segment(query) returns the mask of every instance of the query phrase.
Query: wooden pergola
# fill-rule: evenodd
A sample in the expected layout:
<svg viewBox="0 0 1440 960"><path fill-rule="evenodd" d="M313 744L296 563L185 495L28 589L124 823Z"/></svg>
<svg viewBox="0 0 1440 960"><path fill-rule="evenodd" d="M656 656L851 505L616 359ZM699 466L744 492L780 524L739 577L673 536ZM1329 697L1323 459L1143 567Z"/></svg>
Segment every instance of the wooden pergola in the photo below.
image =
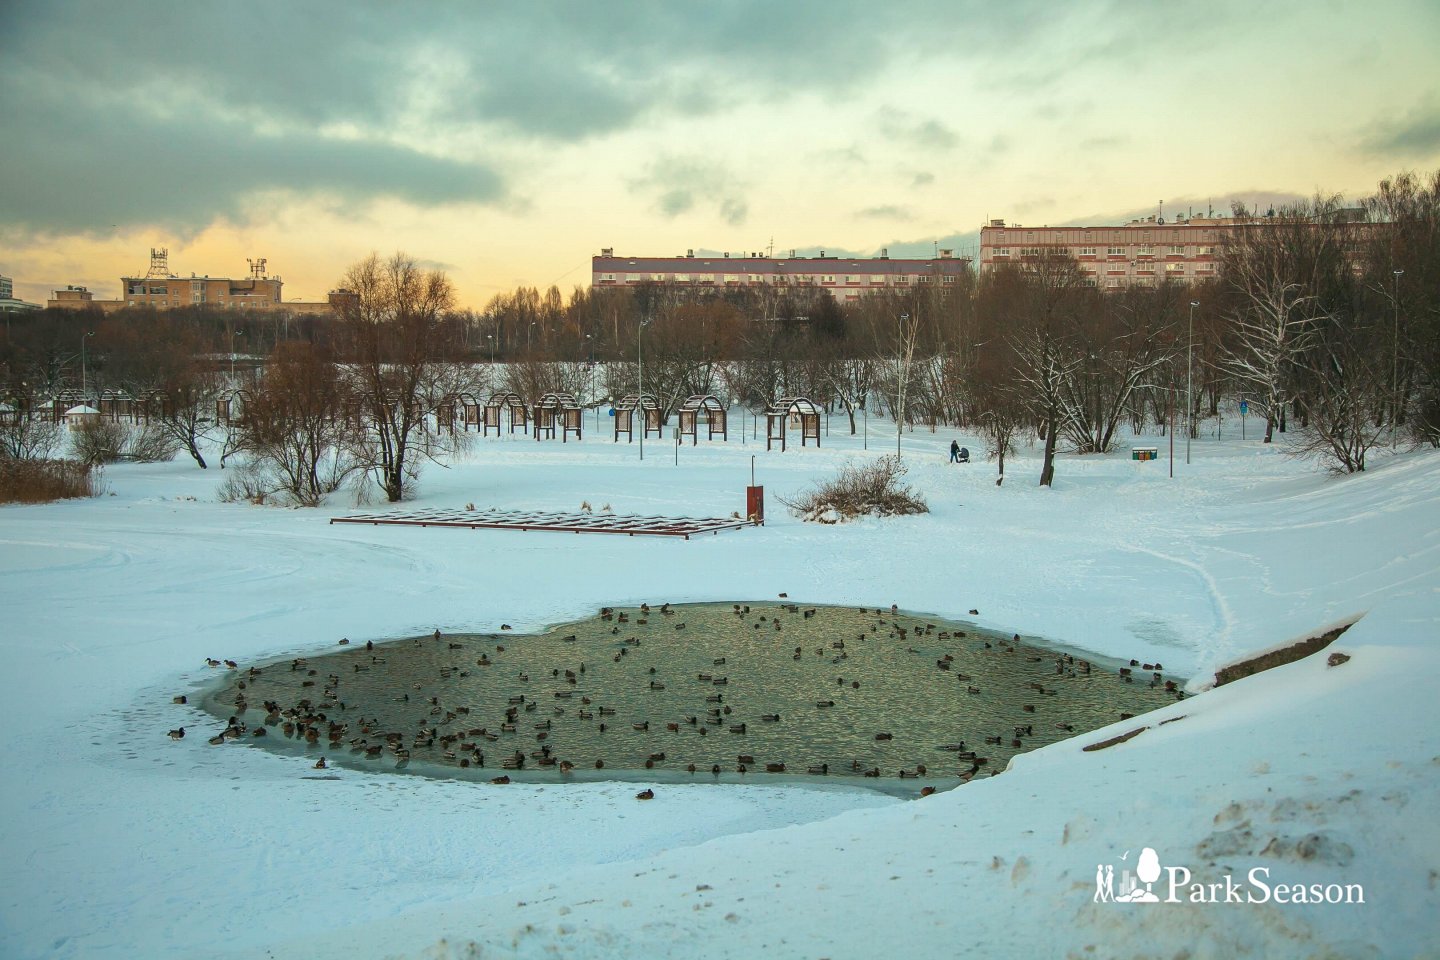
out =
<svg viewBox="0 0 1440 960"><path fill-rule="evenodd" d="M817 449L820 445L820 408L806 397L778 399L766 412L767 426L767 451L771 450L773 441L779 441L782 452L786 450L787 423L800 427L803 448L812 437L816 441Z"/></svg>
<svg viewBox="0 0 1440 960"><path fill-rule="evenodd" d="M691 436L693 446L698 444L698 426L703 416L707 426L707 440L712 440L718 433L724 441L728 439L726 406L714 395L695 395L687 399L678 411L680 437Z"/></svg>
<svg viewBox="0 0 1440 960"><path fill-rule="evenodd" d="M232 393L216 399L216 424L226 426L243 419L246 406L253 401L252 395L244 389L238 389Z"/></svg>
<svg viewBox="0 0 1440 960"><path fill-rule="evenodd" d="M657 438L662 435L661 412L657 398L649 394L635 395L625 395L614 407L614 441L618 442L618 437L621 432L627 433L627 442L633 442L634 414L637 408L643 411L643 430L642 437L649 437L652 431Z"/></svg>
<svg viewBox="0 0 1440 960"><path fill-rule="evenodd" d="M533 412L535 439L554 439L558 427L563 443L571 432L581 440L583 411L579 403L570 393L547 393L536 402Z"/></svg>
<svg viewBox="0 0 1440 960"><path fill-rule="evenodd" d="M437 431L448 431L454 433L457 414L463 431L467 431L474 424L478 429L480 422L480 403L473 395L463 392L446 395L433 409Z"/></svg>
<svg viewBox="0 0 1440 960"><path fill-rule="evenodd" d="M529 415L525 402L515 392L494 392L484 405L483 414L482 435L488 436L489 430L493 428L498 436L502 433L502 410L509 409L509 427L512 434L518 429L522 433L528 431Z"/></svg>

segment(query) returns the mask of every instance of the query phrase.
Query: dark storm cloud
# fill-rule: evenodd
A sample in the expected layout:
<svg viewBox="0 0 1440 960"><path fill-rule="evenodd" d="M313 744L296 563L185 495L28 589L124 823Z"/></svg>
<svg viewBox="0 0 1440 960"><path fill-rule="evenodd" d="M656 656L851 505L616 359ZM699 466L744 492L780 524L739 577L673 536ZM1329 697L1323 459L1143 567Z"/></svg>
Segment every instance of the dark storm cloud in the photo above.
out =
<svg viewBox="0 0 1440 960"><path fill-rule="evenodd" d="M408 144L492 143L510 150L543 149L618 132L652 117L698 116L809 95L841 97L864 87L901 58L953 54L958 48L999 49L1029 28L1035 0L995 12L976 1L916 0L879 30L863 28L877 13L861 0L748 0L703 6L668 2L411 5L347 0L252 0L242 5L154 1L138 4L72 0L9 0L0 37L0 119L8 130L7 188L0 214L29 229L77 230L153 221L199 228L217 216L242 213L246 195L258 188L323 191L353 202L387 195L422 204L505 200L503 172L482 159L462 163L395 143L401 131ZM673 215L700 201L683 186L671 186L657 202ZM910 135L943 145L955 136L947 127L921 120ZM748 213L742 199L730 193L716 201L723 216L738 224ZM326 134L338 128L353 136L343 143Z"/></svg>
<svg viewBox="0 0 1440 960"><path fill-rule="evenodd" d="M1361 148L1365 153L1399 161L1426 161L1440 153L1440 101L1431 96L1414 106L1402 117L1388 119L1375 124L1361 142Z"/></svg>
<svg viewBox="0 0 1440 960"><path fill-rule="evenodd" d="M62 109L44 96L0 105L0 125L29 132L11 141L6 160L6 189L0 192L0 221L31 230L72 233L100 231L111 225L158 224L193 230L221 216L243 221L247 218L247 202L257 191L284 190L316 194L338 203L360 203L376 197L394 197L426 206L462 199L480 201L497 198L502 192L501 178L486 168L427 156L400 147L373 141L348 142L295 132L282 138L260 134L246 124L193 115L175 123L117 110L93 110L71 105L64 109L73 125L62 128L45 122L45 111Z"/></svg>

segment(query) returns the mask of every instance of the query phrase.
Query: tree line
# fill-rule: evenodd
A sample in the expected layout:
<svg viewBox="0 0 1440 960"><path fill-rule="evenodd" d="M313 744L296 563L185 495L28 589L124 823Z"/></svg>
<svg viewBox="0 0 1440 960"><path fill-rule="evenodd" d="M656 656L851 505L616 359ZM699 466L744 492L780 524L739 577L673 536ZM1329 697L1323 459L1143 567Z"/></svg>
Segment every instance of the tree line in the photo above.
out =
<svg viewBox="0 0 1440 960"><path fill-rule="evenodd" d="M1389 177L1355 209L1323 196L1258 216L1242 208L1218 248L1216 279L1190 284L1170 281L1106 291L1068 254L1044 255L988 272L837 303L827 291L765 287L702 288L650 283L573 290L523 288L494 298L480 311L457 309L450 279L400 254L358 262L339 282L357 295L333 318L236 317L212 310L126 311L102 317L49 311L7 321L0 357L6 403L3 455L48 456L43 419L23 416L34 400L85 386L154 397L153 418L172 443L204 467L205 440L221 440L224 459L243 452L247 471L229 482L232 495L315 503L354 477L368 478L391 502L409 496L421 465L464 441L438 427L434 412L445 397L506 389L532 401L547 392L567 392L593 402L637 392L640 384L660 401L663 423L688 396L710 393L759 412L779 398L803 396L846 416L854 434L858 416L875 409L911 426L954 427L980 433L1003 480L1005 459L1021 442L1042 444L1040 484L1053 483L1057 453L1111 452L1125 431L1178 429L1193 437L1244 404L1258 419L1264 443L1293 430L1292 448L1343 472L1359 471L1377 445L1440 445L1440 176L1440 172ZM223 430L215 404L243 387L245 415Z"/></svg>

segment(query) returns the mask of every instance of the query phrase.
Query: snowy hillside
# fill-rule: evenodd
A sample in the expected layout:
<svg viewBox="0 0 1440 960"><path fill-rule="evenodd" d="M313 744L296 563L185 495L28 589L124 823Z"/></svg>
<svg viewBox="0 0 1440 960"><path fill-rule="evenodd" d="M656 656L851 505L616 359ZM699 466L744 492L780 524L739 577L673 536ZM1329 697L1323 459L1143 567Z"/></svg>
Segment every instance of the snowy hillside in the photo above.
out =
<svg viewBox="0 0 1440 960"><path fill-rule="evenodd" d="M1378 456L1369 473L1337 479L1284 456L1280 448L1230 439L1195 444L1195 463L1132 462L1125 448L1108 457L1061 458L1054 490L1036 487L1032 450L995 486L992 464L946 465L950 433L905 435L908 478L932 505L930 515L836 526L799 524L777 503L850 459L894 450L877 431L864 441L837 432L820 448L768 453L752 440L684 446L479 439L462 463L426 469L415 506L576 509L583 500L623 513L723 516L743 508L752 455L767 493L769 524L692 540L329 525L354 507L339 500L318 512L217 502L221 474L182 464L113 466L106 476L110 496L45 506L0 508L0 644L10 681L7 789L0 791L0 954L7 957L1410 956L1432 949L1440 911L1440 453ZM345 771L240 745L208 746L214 719L173 699L214 676L204 658L240 663L431 631L525 630L625 603L764 600L898 606L1043 638L1108 657L1161 661L1206 688L1215 667L1255 652L1356 622L1321 653L1018 759L1005 774L914 801L832 783L789 789L758 777L748 785L656 784L656 799L636 801L634 783L500 787ZM1152 883L1163 901L1172 885L1188 872L1192 883L1239 882L1264 867L1270 902L1190 902L1192 886L1176 883L1177 903L1097 903L1097 867L1112 866L1119 893L1145 847L1159 854L1161 877ZM1364 903L1276 903L1279 885L1363 886ZM1144 728L1102 751L1081 747Z"/></svg>

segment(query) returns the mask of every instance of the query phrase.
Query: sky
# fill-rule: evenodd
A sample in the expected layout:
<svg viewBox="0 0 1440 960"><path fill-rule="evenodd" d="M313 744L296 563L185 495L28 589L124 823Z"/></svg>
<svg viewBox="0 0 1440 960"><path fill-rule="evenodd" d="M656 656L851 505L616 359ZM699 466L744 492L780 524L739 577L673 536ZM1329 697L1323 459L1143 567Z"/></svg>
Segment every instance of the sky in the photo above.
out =
<svg viewBox="0 0 1440 960"><path fill-rule="evenodd" d="M173 273L244 277L247 258L265 257L290 298L320 300L361 257L401 251L451 276L461 306L476 308L518 286L586 286L596 253L661 256L720 251L925 256L938 247L973 249L988 218L1031 224L1119 223L1133 216L1286 201L1323 192L1361 198L1389 174L1440 167L1440 6L1428 0L1168 3L910 0L876 5L852 0L425 4L268 0L234 4L9 0L0 7L0 109L6 144L0 156L0 273L14 278L17 297L42 303L57 286L84 284L102 299L119 297L119 276L145 272L151 247L168 248Z"/></svg>

